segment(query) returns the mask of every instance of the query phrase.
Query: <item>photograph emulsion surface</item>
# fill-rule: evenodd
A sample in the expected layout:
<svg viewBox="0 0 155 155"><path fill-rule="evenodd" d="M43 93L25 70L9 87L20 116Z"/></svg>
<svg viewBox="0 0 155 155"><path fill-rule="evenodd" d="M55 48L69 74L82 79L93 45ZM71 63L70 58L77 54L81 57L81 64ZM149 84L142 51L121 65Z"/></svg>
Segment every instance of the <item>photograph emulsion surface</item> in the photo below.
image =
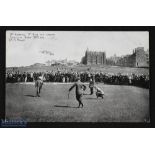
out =
<svg viewBox="0 0 155 155"><path fill-rule="evenodd" d="M146 122L146 123L150 122L149 103L149 32L145 31L6 31L6 102L5 109L6 119L23 119L29 122Z"/></svg>

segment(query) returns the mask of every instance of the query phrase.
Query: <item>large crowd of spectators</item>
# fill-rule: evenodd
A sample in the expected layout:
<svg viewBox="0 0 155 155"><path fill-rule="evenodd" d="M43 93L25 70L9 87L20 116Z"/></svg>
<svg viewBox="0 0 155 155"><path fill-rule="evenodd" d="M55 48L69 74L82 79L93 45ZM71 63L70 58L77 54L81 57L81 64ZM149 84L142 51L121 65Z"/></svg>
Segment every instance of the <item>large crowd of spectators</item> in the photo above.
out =
<svg viewBox="0 0 155 155"><path fill-rule="evenodd" d="M62 83L75 82L78 76L79 78L80 76L81 82L89 82L90 78L94 78L95 82L98 83L102 83L116 85L131 85L138 86L146 88L149 88L149 75L139 74L122 74L120 73L116 74L112 73L94 72L85 71L87 72L66 71L61 71L57 70L59 71L43 72L24 72L22 73L18 71L14 72L7 72L6 75L6 82L12 83L17 82L34 82L37 78L38 76L43 75L45 83L46 82L64 82Z"/></svg>

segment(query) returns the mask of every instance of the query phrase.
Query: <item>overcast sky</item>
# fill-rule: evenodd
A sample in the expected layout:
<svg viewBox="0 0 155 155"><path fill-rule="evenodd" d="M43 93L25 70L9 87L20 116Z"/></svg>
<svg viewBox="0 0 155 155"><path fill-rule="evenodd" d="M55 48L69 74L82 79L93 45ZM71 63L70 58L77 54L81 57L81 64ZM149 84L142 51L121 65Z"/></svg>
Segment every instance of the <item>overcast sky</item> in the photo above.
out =
<svg viewBox="0 0 155 155"><path fill-rule="evenodd" d="M35 63L44 63L48 60L56 59L60 59L75 60L80 62L81 59L85 54L86 49L100 51L106 51L107 58L115 54L119 56L129 54L131 54L134 48L139 47L143 47L146 51L149 47L149 33L145 31L134 32L132 31L124 32L126 31L110 31L100 31L96 32L92 31L53 31L6 31L6 67L17 66L24 66L31 65ZM53 55L46 54L40 51L48 51L48 53L55 53Z"/></svg>

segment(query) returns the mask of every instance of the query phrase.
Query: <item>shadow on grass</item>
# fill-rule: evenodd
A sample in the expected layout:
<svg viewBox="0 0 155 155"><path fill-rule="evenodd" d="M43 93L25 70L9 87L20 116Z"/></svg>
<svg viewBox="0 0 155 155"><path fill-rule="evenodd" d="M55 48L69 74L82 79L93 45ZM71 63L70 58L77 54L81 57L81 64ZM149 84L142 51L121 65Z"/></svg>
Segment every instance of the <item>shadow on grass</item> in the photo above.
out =
<svg viewBox="0 0 155 155"><path fill-rule="evenodd" d="M35 97L37 96L31 95L25 95L24 96L31 97Z"/></svg>
<svg viewBox="0 0 155 155"><path fill-rule="evenodd" d="M67 108L77 108L79 107L75 107L64 105L65 106L61 105L54 105L54 107Z"/></svg>
<svg viewBox="0 0 155 155"><path fill-rule="evenodd" d="M85 93L82 95L92 95L89 93Z"/></svg>
<svg viewBox="0 0 155 155"><path fill-rule="evenodd" d="M87 99L97 100L97 98L84 98Z"/></svg>

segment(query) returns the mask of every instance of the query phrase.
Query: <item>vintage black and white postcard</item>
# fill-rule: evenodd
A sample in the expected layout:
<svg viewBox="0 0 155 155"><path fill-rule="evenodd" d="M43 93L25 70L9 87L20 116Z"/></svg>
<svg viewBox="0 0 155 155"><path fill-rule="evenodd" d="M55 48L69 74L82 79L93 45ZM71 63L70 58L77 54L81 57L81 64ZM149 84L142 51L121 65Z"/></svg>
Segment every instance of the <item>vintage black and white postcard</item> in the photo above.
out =
<svg viewBox="0 0 155 155"><path fill-rule="evenodd" d="M102 124L111 123L137 123L150 124L150 71L150 62L149 31L117 31L115 30L111 31L105 30L99 31L71 30L36 30L7 30L5 31L6 53L5 84L5 119L2 120L2 125L14 124L24 126L30 123L47 123L51 124L58 123L74 123L78 124L83 123L98 123Z"/></svg>

